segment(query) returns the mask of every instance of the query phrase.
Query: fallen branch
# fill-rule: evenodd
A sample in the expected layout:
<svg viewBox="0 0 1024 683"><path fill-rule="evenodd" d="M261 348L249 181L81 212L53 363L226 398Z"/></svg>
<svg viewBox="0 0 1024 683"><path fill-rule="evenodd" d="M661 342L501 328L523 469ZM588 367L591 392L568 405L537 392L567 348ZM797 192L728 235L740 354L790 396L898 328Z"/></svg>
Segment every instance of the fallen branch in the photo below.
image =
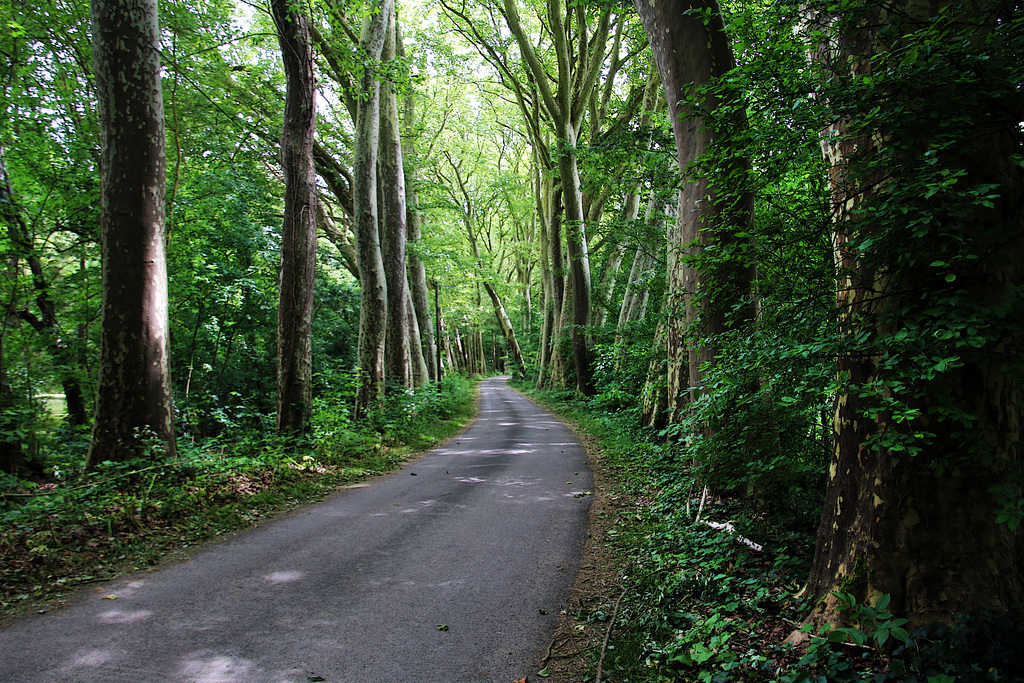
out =
<svg viewBox="0 0 1024 683"><path fill-rule="evenodd" d="M708 521L704 521L703 523L717 530L723 530L731 534L736 534L735 528L731 522L723 523L719 523ZM749 547L757 552L763 552L763 545L758 544L743 536L737 535L737 541Z"/></svg>
<svg viewBox="0 0 1024 683"><path fill-rule="evenodd" d="M628 589L624 587L620 595L615 604L606 632L600 655L595 681L595 683L601 683L602 677L602 671L611 634L620 605Z"/></svg>
<svg viewBox="0 0 1024 683"><path fill-rule="evenodd" d="M708 488L705 484L703 491L697 514L695 521L699 522L704 509L706 500L708 495Z"/></svg>

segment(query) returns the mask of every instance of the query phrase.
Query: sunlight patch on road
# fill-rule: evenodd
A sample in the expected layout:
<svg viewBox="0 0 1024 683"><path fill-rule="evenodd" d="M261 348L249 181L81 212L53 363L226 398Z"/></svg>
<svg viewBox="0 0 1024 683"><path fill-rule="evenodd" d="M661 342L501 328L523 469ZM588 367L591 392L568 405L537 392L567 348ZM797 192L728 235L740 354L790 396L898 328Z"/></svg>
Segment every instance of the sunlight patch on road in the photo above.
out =
<svg viewBox="0 0 1024 683"><path fill-rule="evenodd" d="M197 656L186 660L180 665L178 673L181 679L202 683L241 683L260 679L253 675L253 664L250 660L226 655L210 655L208 656Z"/></svg>
<svg viewBox="0 0 1024 683"><path fill-rule="evenodd" d="M556 500L555 496L539 496L528 494L518 493L506 493L502 495L506 500L518 503L529 503L531 504L549 502Z"/></svg>
<svg viewBox="0 0 1024 683"><path fill-rule="evenodd" d="M455 588L463 586L467 583L466 579L456 579L438 582L421 582L409 580L405 580L393 577L388 577L381 580L369 581L366 585L374 588L378 588L388 586L395 586L403 588Z"/></svg>
<svg viewBox="0 0 1024 683"><path fill-rule="evenodd" d="M279 571L277 572L273 572L263 577L263 579L269 583L276 584L292 583L300 580L305 577L305 573L300 571Z"/></svg>
<svg viewBox="0 0 1024 683"><path fill-rule="evenodd" d="M526 454L536 452L535 449L487 449L489 450L474 451L473 455L513 455ZM490 464L485 466L491 466Z"/></svg>
<svg viewBox="0 0 1024 683"><path fill-rule="evenodd" d="M144 621L151 617L153 613L148 610L127 611L119 610L110 610L99 614L98 613L97 618L100 623L107 624L121 624L134 623Z"/></svg>

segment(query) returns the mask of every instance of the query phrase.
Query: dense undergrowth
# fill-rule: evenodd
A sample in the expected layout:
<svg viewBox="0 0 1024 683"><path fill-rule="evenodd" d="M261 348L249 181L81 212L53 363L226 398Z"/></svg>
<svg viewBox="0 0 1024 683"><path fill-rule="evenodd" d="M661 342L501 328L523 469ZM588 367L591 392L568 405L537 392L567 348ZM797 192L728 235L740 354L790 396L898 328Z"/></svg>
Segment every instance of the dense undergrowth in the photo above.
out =
<svg viewBox="0 0 1024 683"><path fill-rule="evenodd" d="M0 617L8 617L29 609L44 610L49 602L61 602L74 587L110 579L124 572L156 564L172 553L228 531L251 526L298 505L319 499L339 487L396 468L406 457L456 433L475 413L475 383L457 376L417 393L394 392L380 409L361 422L352 421L344 395L319 400L312 437L301 441L276 438L269 429L228 428L215 438L199 441L181 439L176 458L166 459L155 441L146 459L124 462L106 462L93 471L83 472L85 443L69 438L54 444L45 459L45 477L20 478L0 473Z"/></svg>
<svg viewBox="0 0 1024 683"><path fill-rule="evenodd" d="M928 683L1024 680L1024 663L1017 644L1020 631L1007 617L973 616L952 627L935 625L908 631L906 622L887 612L884 597L872 609L849 602L850 627L812 633L802 623L812 606L798 594L809 571L820 512L825 468L779 459L756 497L735 486L730 495L705 493L702 482L714 477L684 447L666 442L664 432L638 429L636 411L608 406L606 394L582 399L571 393L542 392L520 387L570 419L594 441L602 466L610 470L624 501L616 523L606 539L621 552L622 595L611 595L575 620L608 623L608 647L594 651L591 669L581 680L594 681L599 670L603 683L773 681L785 683L849 681ZM798 646L787 644L786 638L803 630Z"/></svg>

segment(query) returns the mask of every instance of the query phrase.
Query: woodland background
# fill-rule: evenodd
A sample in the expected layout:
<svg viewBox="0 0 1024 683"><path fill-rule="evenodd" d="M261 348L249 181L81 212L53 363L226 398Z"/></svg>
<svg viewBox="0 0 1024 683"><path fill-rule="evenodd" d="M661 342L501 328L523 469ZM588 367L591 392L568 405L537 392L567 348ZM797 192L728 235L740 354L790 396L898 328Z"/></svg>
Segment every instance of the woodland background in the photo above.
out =
<svg viewBox="0 0 1024 683"><path fill-rule="evenodd" d="M70 587L156 560L162 553L385 468L458 428L471 414L472 377L499 372L571 415L596 438L626 500L608 538L633 560L622 571L623 596L590 605L578 618L606 622L613 638L592 649L586 679L631 680L1015 680L1024 676L1015 645L1022 599L1020 525L1024 512L1020 455L1024 168L1024 18L1017 2L636 2L549 0L312 2L96 3L3 1L0 49L4 119L0 126L0 302L0 536L5 608L13 611ZM117 146L159 158L151 235L166 253L164 279L114 266L115 250L141 236L139 225L117 226L115 193L134 179L113 174ZM110 68L128 28L96 29L127 5L146 7L155 39L138 43L156 85L143 104L163 134L121 139L127 109L109 98ZM119 315L166 322L167 333L116 360L106 326ZM703 521L715 517L766 548L756 551ZM117 292L160 291L166 298L144 306Z"/></svg>

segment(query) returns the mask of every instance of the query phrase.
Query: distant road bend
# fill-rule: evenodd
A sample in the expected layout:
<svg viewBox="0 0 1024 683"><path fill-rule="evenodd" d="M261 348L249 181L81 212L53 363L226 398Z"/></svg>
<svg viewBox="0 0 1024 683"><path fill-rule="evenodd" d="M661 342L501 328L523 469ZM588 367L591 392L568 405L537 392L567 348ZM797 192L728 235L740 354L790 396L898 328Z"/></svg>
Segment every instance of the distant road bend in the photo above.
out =
<svg viewBox="0 0 1024 683"><path fill-rule="evenodd" d="M562 423L512 390L501 377L482 382L480 416L466 432L398 472L341 492L263 527L210 546L185 563L127 577L88 594L67 608L21 619L0 633L0 680L5 683L114 682L289 683L322 680L332 683L409 683L512 682L536 673L577 570L590 502L591 478L582 446Z"/></svg>

